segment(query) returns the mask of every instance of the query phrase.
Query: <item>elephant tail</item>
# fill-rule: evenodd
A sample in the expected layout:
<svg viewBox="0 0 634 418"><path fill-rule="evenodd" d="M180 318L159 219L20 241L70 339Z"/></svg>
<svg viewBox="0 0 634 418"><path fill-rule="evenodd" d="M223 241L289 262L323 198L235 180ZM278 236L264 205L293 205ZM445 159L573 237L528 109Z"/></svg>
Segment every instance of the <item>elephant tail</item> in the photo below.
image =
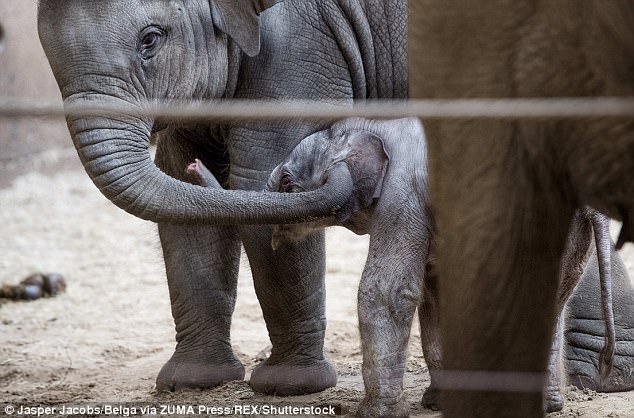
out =
<svg viewBox="0 0 634 418"><path fill-rule="evenodd" d="M615 350L615 329L612 299L612 285L611 264L612 242L609 233L609 219L604 215L592 209L588 209L593 228L597 253L600 280L602 309L605 327L604 346L600 353L599 360L599 370L600 382L602 383L606 380L612 369Z"/></svg>

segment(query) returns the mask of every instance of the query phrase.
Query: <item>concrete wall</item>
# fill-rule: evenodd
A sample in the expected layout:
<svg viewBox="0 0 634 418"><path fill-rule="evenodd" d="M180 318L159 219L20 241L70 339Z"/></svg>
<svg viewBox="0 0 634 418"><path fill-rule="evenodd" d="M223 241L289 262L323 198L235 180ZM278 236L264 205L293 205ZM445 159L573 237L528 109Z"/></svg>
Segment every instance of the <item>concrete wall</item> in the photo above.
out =
<svg viewBox="0 0 634 418"><path fill-rule="evenodd" d="M36 0L0 0L0 93L0 97L44 98L61 102L61 97L37 35L37 13ZM64 120L12 119L0 119L0 187L11 177L30 169L43 167L62 157L70 154L69 149L72 145Z"/></svg>

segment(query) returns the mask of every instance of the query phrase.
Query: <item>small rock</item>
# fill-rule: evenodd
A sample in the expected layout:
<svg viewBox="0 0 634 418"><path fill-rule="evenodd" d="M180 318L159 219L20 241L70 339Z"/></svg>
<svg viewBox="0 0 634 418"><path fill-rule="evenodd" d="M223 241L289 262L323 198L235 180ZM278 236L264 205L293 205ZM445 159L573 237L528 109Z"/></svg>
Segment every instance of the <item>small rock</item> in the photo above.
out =
<svg viewBox="0 0 634 418"><path fill-rule="evenodd" d="M16 300L35 300L45 296L54 296L65 291L66 285L64 277L58 273L50 273L46 274L38 273L34 273L25 278L18 285L11 285L5 284L0 287L0 298L4 298Z"/></svg>

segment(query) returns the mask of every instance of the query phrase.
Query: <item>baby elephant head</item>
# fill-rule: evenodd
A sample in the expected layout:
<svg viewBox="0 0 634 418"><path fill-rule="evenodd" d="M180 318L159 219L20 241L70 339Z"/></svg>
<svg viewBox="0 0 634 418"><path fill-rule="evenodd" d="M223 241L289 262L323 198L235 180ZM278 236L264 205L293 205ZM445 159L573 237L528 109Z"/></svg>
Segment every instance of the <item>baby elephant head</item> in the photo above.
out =
<svg viewBox="0 0 634 418"><path fill-rule="evenodd" d="M363 130L334 133L332 130L324 130L309 136L302 140L282 163L277 166L271 174L267 187L268 191L288 193L299 193L317 189L324 184L337 164L346 164L354 182L354 189L350 198L334 216L300 224L275 225L271 244L274 250L287 242L295 242L326 226L338 225L346 227L359 235L368 232L374 202L380 196L384 177L387 169L388 157L381 137Z"/></svg>

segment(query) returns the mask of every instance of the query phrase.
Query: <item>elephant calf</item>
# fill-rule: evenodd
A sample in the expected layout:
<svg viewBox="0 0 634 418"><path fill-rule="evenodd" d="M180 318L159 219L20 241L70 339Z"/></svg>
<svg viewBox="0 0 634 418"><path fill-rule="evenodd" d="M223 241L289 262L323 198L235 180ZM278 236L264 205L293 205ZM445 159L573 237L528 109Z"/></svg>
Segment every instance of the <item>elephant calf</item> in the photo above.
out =
<svg viewBox="0 0 634 418"><path fill-rule="evenodd" d="M278 248L325 226L341 225L358 234L371 234L369 252L358 290L358 313L363 355L362 371L365 387L365 397L361 404L359 414L363 416L408 416L409 408L403 392L403 377L406 365L406 350L414 314L426 286L430 296L423 299L432 303L420 306L421 331L427 339L423 344L425 348L439 349L436 308L434 294L435 281L431 276L431 251L433 232L433 223L428 194L426 144L422 125L416 117L387 121L349 119L336 123L329 129L318 132L302 140L285 161L276 167L270 176L268 186L269 191L292 192L310 191L323 183L330 166L343 161L347 164L355 185L352 197L333 217L297 225L279 225L274 228L271 246ZM430 370L439 367L439 357L426 350Z"/></svg>
<svg viewBox="0 0 634 418"><path fill-rule="evenodd" d="M423 405L434 409L438 408L438 374L441 365L437 284L432 254L433 222L428 192L426 142L422 125L416 117L385 121L349 119L335 123L329 129L317 132L303 139L290 154L270 175L267 190L276 192L297 193L318 189L326 180L333 166L342 162L346 163L354 181L353 197L330 217L289 225L275 225L271 244L274 250L302 239L326 226L343 226L358 234L371 234L370 248L358 292L358 313L363 353L363 376L366 394L359 411L360 416L407 416L409 408L403 393L403 378L406 361L406 349L414 313L418 305L423 349L432 383L423 396ZM603 279L609 283L610 247L607 218L589 209L579 210L573 222L560 277L560 296L557 308L561 315L565 304L581 276L591 251L592 231L595 232ZM559 410L562 406L559 359L563 337L563 324L555 330L546 397L547 410ZM219 188L218 182L199 160L187 167L203 186ZM614 350L613 336L609 347L608 354Z"/></svg>
<svg viewBox="0 0 634 418"><path fill-rule="evenodd" d="M333 166L342 162L347 164L355 185L351 199L332 217L300 224L275 226L271 245L277 249L326 226L333 225L345 226L356 234L371 234L369 254L359 287L358 298L359 319L363 353L363 376L366 394L359 411L360 416L402 417L408 415L409 407L403 393L403 379L406 363L406 352L413 316L421 298L424 282L426 291L434 293L434 280L426 275L426 265L422 260L429 260L433 225L429 205L425 138L420 120L414 118L389 121L373 121L361 119L350 119L336 123L329 129L315 133L301 141L286 160L274 170L269 179L268 189L283 192L301 192L311 190L321 185ZM419 311L424 331L438 324L434 296L428 296ZM188 172L197 176L204 186L219 187L215 179L199 160L187 167ZM439 363L431 364L433 358L438 358L439 340L423 342L423 347L435 347L435 354L425 352L429 368L439 367ZM436 332L423 332L424 336L438 337Z"/></svg>

